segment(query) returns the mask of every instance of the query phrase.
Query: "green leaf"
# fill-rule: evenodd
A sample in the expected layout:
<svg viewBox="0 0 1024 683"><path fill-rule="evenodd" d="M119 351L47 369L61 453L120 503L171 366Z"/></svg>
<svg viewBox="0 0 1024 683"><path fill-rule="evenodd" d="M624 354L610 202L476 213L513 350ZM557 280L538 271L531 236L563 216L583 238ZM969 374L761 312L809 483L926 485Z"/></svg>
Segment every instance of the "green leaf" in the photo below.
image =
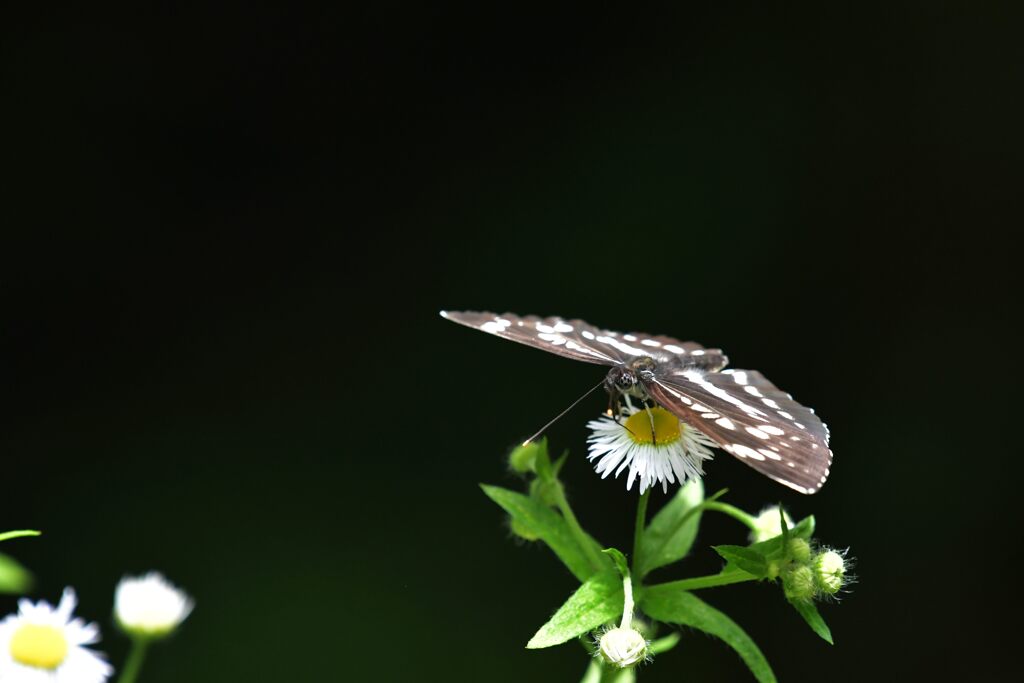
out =
<svg viewBox="0 0 1024 683"><path fill-rule="evenodd" d="M639 579L654 569L667 565L686 556L694 543L700 522L701 505L705 502L703 486L700 480L694 480L681 487L671 501L667 504L654 516L643 535L637 551L638 557L634 558L634 565Z"/></svg>
<svg viewBox="0 0 1024 683"><path fill-rule="evenodd" d="M0 533L0 542L21 537L33 537L41 535L41 532L34 530L18 530Z"/></svg>
<svg viewBox="0 0 1024 683"><path fill-rule="evenodd" d="M528 496L496 486L480 485L485 494L500 506L520 525L521 529L545 542L578 580L583 581L596 572L594 567L570 530L564 518L557 512Z"/></svg>
<svg viewBox="0 0 1024 683"><path fill-rule="evenodd" d="M4 554L0 554L0 593L13 594L23 594L28 592L31 588L34 582L33 577L30 572L14 559Z"/></svg>
<svg viewBox="0 0 1024 683"><path fill-rule="evenodd" d="M768 565L767 560L763 554L757 550L746 546L730 545L712 546L715 551L727 561L742 570L759 578L765 577L768 572Z"/></svg>
<svg viewBox="0 0 1024 683"><path fill-rule="evenodd" d="M746 547L759 552L768 559L780 559L783 557L785 548L783 536L781 535ZM800 522L788 530L788 536L806 539L810 539L814 532L815 526L815 519L812 515L805 518Z"/></svg>
<svg viewBox="0 0 1024 683"><path fill-rule="evenodd" d="M720 638L737 652L760 683L775 683L776 679L764 655L743 629L723 613L717 610L690 593L673 588L670 583L648 588L641 597L641 607L647 615L660 621L689 626Z"/></svg>
<svg viewBox="0 0 1024 683"><path fill-rule="evenodd" d="M549 647L563 643L621 616L624 598L622 578L617 570L606 570L587 579L550 619L531 639L526 647L530 649L537 649Z"/></svg>
<svg viewBox="0 0 1024 683"><path fill-rule="evenodd" d="M602 673L602 666L599 660L592 658L589 663L588 667L580 683L601 683Z"/></svg>
<svg viewBox="0 0 1024 683"><path fill-rule="evenodd" d="M796 610L804 619L814 632L830 644L834 644L830 629L821 616L815 604L809 601L799 601L791 600L790 602Z"/></svg>
<svg viewBox="0 0 1024 683"><path fill-rule="evenodd" d="M538 477L547 480L554 478L554 475L548 451L547 438L545 437L539 441L530 443L536 443L538 447L536 453L534 464Z"/></svg>
<svg viewBox="0 0 1024 683"><path fill-rule="evenodd" d="M674 632L669 635L651 642L649 648L650 655L657 655L671 650L677 645L681 638L680 634L678 632Z"/></svg>
<svg viewBox="0 0 1024 683"><path fill-rule="evenodd" d="M614 563L618 569L623 579L629 578L630 574L627 560L621 552L614 548L608 548L601 551L611 557Z"/></svg>

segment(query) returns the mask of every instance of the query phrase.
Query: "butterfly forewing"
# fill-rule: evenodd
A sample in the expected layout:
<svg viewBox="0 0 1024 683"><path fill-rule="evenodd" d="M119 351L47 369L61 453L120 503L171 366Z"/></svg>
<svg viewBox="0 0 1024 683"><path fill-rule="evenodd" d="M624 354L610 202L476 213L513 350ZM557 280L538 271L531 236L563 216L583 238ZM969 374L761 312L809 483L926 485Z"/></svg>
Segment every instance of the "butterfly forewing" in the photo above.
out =
<svg viewBox="0 0 1024 683"><path fill-rule="evenodd" d="M461 311L442 311L440 315L454 322L569 358L597 364L616 365L624 363L635 357L648 355L664 361L678 361L688 366L717 370L729 362L719 349L707 349L691 340L685 342L663 335L655 336L633 333L624 334L599 328L577 319L568 320L558 317L519 316L509 313L499 315L491 312Z"/></svg>
<svg viewBox="0 0 1024 683"><path fill-rule="evenodd" d="M832 458L827 427L808 409L793 401L789 395L779 390L756 371L733 370L721 373L703 373L699 371L687 371L670 374L658 374L646 384L654 400L712 439L728 452L769 477L802 493L814 493L823 485L828 476Z"/></svg>

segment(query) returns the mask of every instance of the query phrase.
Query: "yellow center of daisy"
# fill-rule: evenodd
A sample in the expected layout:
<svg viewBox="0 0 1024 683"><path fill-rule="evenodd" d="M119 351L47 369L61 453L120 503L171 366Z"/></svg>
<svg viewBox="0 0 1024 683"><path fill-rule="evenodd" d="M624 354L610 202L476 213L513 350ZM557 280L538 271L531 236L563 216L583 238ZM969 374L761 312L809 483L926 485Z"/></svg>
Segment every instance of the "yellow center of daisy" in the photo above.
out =
<svg viewBox="0 0 1024 683"><path fill-rule="evenodd" d="M642 409L626 419L625 424L630 436L634 442L661 445L671 443L681 438L680 427L680 422L677 417L661 407L650 408L650 413ZM653 433L652 430L652 416L653 418Z"/></svg>
<svg viewBox="0 0 1024 683"><path fill-rule="evenodd" d="M10 650L12 658L21 664L43 669L56 669L64 660L68 652L68 644L61 630L53 626L32 624L22 624L14 634L10 642Z"/></svg>

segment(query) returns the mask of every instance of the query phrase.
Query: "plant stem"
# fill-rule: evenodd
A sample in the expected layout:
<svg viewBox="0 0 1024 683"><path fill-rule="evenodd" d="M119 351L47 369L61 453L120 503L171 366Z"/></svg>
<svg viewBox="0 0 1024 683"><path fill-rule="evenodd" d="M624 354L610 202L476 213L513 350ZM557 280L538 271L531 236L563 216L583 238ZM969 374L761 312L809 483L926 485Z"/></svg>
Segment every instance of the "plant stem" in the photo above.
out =
<svg viewBox="0 0 1024 683"><path fill-rule="evenodd" d="M638 563L641 549L641 542L646 523L646 515L648 503L652 488L648 488L640 497L637 508L634 535L634 541L632 558L632 565L633 573L637 572Z"/></svg>
<svg viewBox="0 0 1024 683"><path fill-rule="evenodd" d="M695 590L757 580L758 577L741 570L739 570L674 581L666 584L661 584L658 586L670 586L674 589L683 590Z"/></svg>
<svg viewBox="0 0 1024 683"><path fill-rule="evenodd" d="M716 501L712 501L705 504L705 509L717 511L732 517L744 524L752 530L757 530L756 518L742 510L726 503L721 503Z"/></svg>
<svg viewBox="0 0 1024 683"><path fill-rule="evenodd" d="M136 636L132 638L132 646L121 673L118 683L134 683L137 677L143 663L149 642L148 638Z"/></svg>
<svg viewBox="0 0 1024 683"><path fill-rule="evenodd" d="M601 570L605 565L593 542L580 525L567 500L561 482L554 478L556 500L556 504L566 521L577 542L587 557L595 571Z"/></svg>

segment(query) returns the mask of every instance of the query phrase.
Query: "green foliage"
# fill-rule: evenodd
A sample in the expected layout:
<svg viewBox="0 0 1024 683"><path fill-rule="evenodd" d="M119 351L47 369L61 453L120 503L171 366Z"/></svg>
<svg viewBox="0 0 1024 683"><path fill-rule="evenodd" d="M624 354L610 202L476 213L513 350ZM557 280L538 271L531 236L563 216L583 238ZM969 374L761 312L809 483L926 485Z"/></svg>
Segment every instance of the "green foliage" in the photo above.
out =
<svg viewBox="0 0 1024 683"><path fill-rule="evenodd" d="M712 548L728 562L732 563L736 567L758 578L763 578L767 576L769 568L767 558L758 550L747 546L731 545L719 545Z"/></svg>
<svg viewBox="0 0 1024 683"><path fill-rule="evenodd" d="M16 560L5 554L0 554L0 593L13 594L23 594L31 590L34 580L32 574ZM41 532L34 530L17 530L0 533L0 542L18 538L39 536Z"/></svg>
<svg viewBox="0 0 1024 683"><path fill-rule="evenodd" d="M565 519L552 509L525 495L496 486L480 485L485 494L506 511L519 526L522 531L545 542L573 574L576 578L582 581L593 574L595 570L587 556L580 540L572 534ZM591 538L583 542L590 543L597 547Z"/></svg>
<svg viewBox="0 0 1024 683"><path fill-rule="evenodd" d="M814 632L830 644L834 644L831 632L814 603L810 601L791 600L790 603L804 619Z"/></svg>
<svg viewBox="0 0 1024 683"><path fill-rule="evenodd" d="M34 582L31 573L19 563L8 555L0 554L0 593L21 595L30 591Z"/></svg>
<svg viewBox="0 0 1024 683"><path fill-rule="evenodd" d="M530 649L546 648L566 642L613 620L621 614L623 607L623 589L622 578L617 570L607 570L591 577L565 602L544 626L531 638L526 647Z"/></svg>
<svg viewBox="0 0 1024 683"><path fill-rule="evenodd" d="M689 552L695 540L700 521L701 507L705 502L703 484L698 480L688 483L680 488L672 500L661 509L654 517L643 533L634 562L634 568L638 577L641 578L654 569L665 566L685 557Z"/></svg>
<svg viewBox="0 0 1024 683"><path fill-rule="evenodd" d="M831 644L833 637L813 601L796 589L798 580L811 569L811 540L816 524L812 515L789 527L780 507L781 533L773 538L748 545L722 544L711 547L726 562L720 573L646 586L643 580L651 571L677 563L692 552L704 511L723 513L756 531L757 517L717 499L726 493L724 489L705 499L701 482L689 482L646 524L646 505L649 495L642 495L638 504L632 573L626 557L616 548L604 549L582 528L568 502L559 475L567 459L567 452L552 463L545 440L515 449L511 457L515 471L527 475L529 496L497 486L481 485L484 492L510 516L512 527L520 537L544 541L582 584L529 641L526 648L541 649L580 639L592 657L596 655L592 631L617 620L625 627L632 623L634 594L644 615L658 621L697 629L721 639L739 655L759 682L770 683L776 680L766 658L747 633L729 617L694 595L692 591L752 581L778 585L780 577L784 594L814 632ZM636 679L633 669L620 670L591 658L583 683L630 683ZM647 653L659 656L673 649L682 637L677 631L650 642ZM637 626L651 638L658 625ZM821 594L811 579L810 598Z"/></svg>
<svg viewBox="0 0 1024 683"><path fill-rule="evenodd" d="M673 588L669 583L647 589L641 597L640 605L642 610L651 617L662 621L692 627L721 639L736 651L760 683L774 683L776 679L764 655L745 631L727 616L696 597L691 593Z"/></svg>

